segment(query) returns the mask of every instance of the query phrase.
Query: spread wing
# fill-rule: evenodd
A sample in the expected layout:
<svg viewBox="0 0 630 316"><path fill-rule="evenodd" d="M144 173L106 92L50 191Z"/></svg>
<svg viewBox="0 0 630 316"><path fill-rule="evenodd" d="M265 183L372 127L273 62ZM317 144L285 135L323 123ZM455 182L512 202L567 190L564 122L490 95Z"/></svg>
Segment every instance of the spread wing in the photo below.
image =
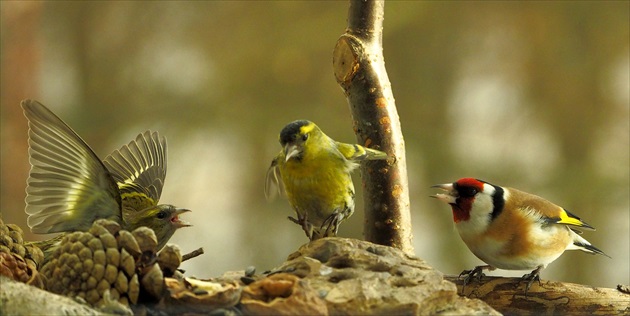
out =
<svg viewBox="0 0 630 316"><path fill-rule="evenodd" d="M42 104L33 100L24 100L21 104L28 122L29 130L28 135L30 171L27 182L26 213L29 214L28 223L33 233L48 233L77 230L88 230L94 220L101 218L107 218L120 221L121 215L121 199L116 184L101 161L91 149L69 126Z"/></svg>
<svg viewBox="0 0 630 316"><path fill-rule="evenodd" d="M105 158L104 162L118 186L122 197L123 208L139 211L151 206L156 206L160 198L166 175L167 167L167 144L165 138L159 136L157 132L146 131L140 134L132 141L113 152Z"/></svg>
<svg viewBox="0 0 630 316"><path fill-rule="evenodd" d="M264 192L267 199L272 201L276 196L277 194L281 194L284 188L283 185L280 172L278 165L279 159L283 159L282 151L277 157L273 159L269 168L266 175Z"/></svg>

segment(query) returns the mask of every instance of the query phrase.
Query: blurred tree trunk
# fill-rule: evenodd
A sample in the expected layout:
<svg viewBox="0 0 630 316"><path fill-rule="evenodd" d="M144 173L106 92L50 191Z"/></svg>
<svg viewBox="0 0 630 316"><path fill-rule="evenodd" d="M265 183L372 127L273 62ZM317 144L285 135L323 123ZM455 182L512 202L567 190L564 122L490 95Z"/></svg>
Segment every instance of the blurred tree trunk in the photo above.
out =
<svg viewBox="0 0 630 316"><path fill-rule="evenodd" d="M37 76L40 66L40 47L37 35L43 3L39 2L22 2L2 1L1 8L2 42L1 46L2 89L0 95L2 128L1 137L2 150L1 165L1 177L2 202L0 211L4 220L8 223L16 223L23 226L26 222L26 215L24 211L25 185L29 167L27 152L27 123L20 106L20 101L27 98L37 98L39 95L32 95L33 91L39 91ZM34 236L27 229L24 236L30 239Z"/></svg>
<svg viewBox="0 0 630 316"><path fill-rule="evenodd" d="M386 161L367 161L362 168L362 172L364 188L365 218L364 234L367 241L395 247L409 254L413 253L408 184L404 142L396 106L384 62L382 43L382 32L384 13L384 1L367 1L351 0L348 16L348 26L345 33L339 38L333 53L333 64L335 77L345 93L352 112L354 129L360 144L387 152L391 158Z"/></svg>

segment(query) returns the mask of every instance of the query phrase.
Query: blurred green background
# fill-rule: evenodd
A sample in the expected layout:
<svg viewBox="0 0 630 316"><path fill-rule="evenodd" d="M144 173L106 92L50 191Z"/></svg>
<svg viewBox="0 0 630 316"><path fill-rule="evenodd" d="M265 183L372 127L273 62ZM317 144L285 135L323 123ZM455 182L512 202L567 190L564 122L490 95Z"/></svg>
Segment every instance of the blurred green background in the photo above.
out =
<svg viewBox="0 0 630 316"><path fill-rule="evenodd" d="M182 265L191 275L207 278L254 264L261 271L272 268L307 241L301 229L285 218L293 213L285 199L266 202L263 192L264 177L271 159L280 149L276 135L285 124L296 119L314 120L329 136L343 142L355 142L349 108L332 72L332 49L346 26L347 2L28 2L1 1L1 58L2 188L1 205L2 219L25 227L24 190L29 167L27 157L27 126L18 102L28 97L41 101L73 127L102 158L146 129L157 130L169 140L169 170L161 201L194 210L183 216L195 226L180 230L171 241L180 245L185 253L203 246L206 254ZM454 181L462 177L474 177L538 194L566 207L599 230L583 235L613 258L568 251L542 273L542 278L610 287L629 282L630 217L629 208L629 2L409 2L386 2L384 32L384 54L406 141L415 253L443 272L451 275L480 264L459 238L453 226L450 208L428 196L436 192L429 185ZM356 214L340 227L340 236L362 238L363 211L360 188ZM519 276L529 271L496 271L490 274ZM361 187L358 173L354 185Z"/></svg>

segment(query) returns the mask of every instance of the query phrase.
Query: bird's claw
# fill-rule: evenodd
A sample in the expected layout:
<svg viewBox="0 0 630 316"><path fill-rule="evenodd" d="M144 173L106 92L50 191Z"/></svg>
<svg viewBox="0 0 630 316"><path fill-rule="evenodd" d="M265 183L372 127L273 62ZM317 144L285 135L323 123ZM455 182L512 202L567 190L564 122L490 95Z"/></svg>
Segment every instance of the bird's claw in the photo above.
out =
<svg viewBox="0 0 630 316"><path fill-rule="evenodd" d="M462 295L464 294L465 288L467 284L469 284L472 279L476 278L479 284L485 275L483 272L484 269L489 268L486 266L477 266L473 269L469 270L465 270L460 273L458 277L458 279L462 277L463 275L467 275L466 276L463 281L462 288Z"/></svg>
<svg viewBox="0 0 630 316"><path fill-rule="evenodd" d="M293 216L288 216L288 219L294 223L300 225L305 232L307 237L312 241L318 239L326 237L336 236L338 228L338 225L343 218L342 214L336 211L324 220L321 226L317 229L308 221L307 217L308 213L306 212L303 213L297 212L297 218L291 217Z"/></svg>
<svg viewBox="0 0 630 316"><path fill-rule="evenodd" d="M314 240L314 228L312 224L307 220L307 213L301 214L297 211L297 219L291 216L288 216L288 219L296 224L300 225L304 231L306 235L311 241Z"/></svg>
<svg viewBox="0 0 630 316"><path fill-rule="evenodd" d="M336 211L328 217L322 224L320 228L320 230L324 230L324 232L323 236L326 237L332 236L336 236L338 229L338 225L341 219L340 213ZM325 231L324 229L325 226Z"/></svg>
<svg viewBox="0 0 630 316"><path fill-rule="evenodd" d="M300 225L302 225L302 223L297 219L291 216L288 216L287 218L294 223Z"/></svg>
<svg viewBox="0 0 630 316"><path fill-rule="evenodd" d="M525 296L527 296L527 294L530 288L534 281L538 281L539 286L541 286L541 282L539 272L540 274L541 268L542 267L538 267L530 273L528 274L523 275L522 279L521 277L521 282L524 281L528 281L526 285L525 292Z"/></svg>

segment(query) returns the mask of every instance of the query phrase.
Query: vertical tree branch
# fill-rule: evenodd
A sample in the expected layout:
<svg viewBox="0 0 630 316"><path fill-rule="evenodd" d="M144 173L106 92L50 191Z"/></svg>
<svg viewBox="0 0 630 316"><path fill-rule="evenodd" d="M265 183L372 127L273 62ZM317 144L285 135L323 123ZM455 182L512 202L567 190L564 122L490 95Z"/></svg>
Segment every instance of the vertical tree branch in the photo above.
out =
<svg viewBox="0 0 630 316"><path fill-rule="evenodd" d="M391 158L387 161L368 161L362 168L365 208L365 238L369 241L398 248L409 254L413 253L407 174L404 142L390 82L385 69L382 44L382 31L384 12L384 1L366 0L368 1L351 0L348 16L348 26L345 33L338 40L333 53L333 65L336 78L345 93L352 112L354 129L359 142L365 146L382 150L388 153Z"/></svg>

